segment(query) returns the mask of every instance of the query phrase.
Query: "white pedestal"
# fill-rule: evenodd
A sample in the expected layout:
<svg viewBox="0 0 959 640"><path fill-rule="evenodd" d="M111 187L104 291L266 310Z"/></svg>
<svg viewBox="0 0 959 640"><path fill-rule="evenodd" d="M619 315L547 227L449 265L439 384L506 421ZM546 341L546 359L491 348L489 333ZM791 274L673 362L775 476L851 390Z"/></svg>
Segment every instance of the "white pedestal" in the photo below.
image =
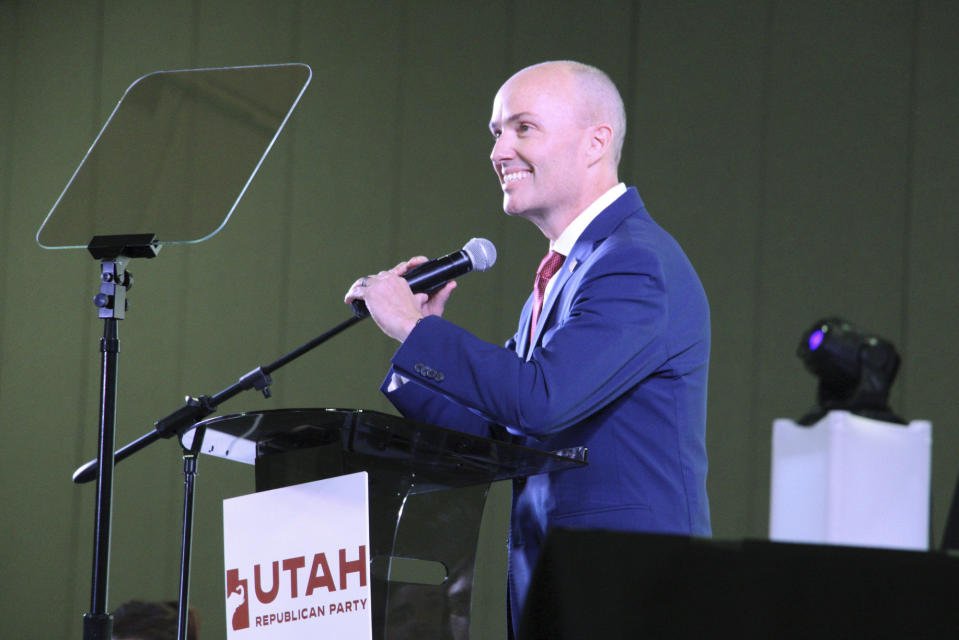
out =
<svg viewBox="0 0 959 640"><path fill-rule="evenodd" d="M913 421L907 426L886 423L857 416L845 411L832 411L812 427L803 427L788 419L776 419L773 426L772 469L770 504L770 538L778 541L832 544L924 550L928 549L931 452L931 424L927 421Z"/></svg>

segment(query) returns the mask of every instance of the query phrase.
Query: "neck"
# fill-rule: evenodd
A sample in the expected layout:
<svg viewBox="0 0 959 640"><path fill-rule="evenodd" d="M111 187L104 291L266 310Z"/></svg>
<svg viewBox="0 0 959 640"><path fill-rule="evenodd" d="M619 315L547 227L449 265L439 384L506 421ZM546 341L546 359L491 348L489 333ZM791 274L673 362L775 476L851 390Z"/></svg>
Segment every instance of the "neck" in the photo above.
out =
<svg viewBox="0 0 959 640"><path fill-rule="evenodd" d="M562 209L553 209L539 212L533 215L529 215L528 219L535 224L551 243L555 242L567 227L594 202L610 189L619 183L618 177L614 174L605 180L595 182L591 188L585 191L576 203Z"/></svg>

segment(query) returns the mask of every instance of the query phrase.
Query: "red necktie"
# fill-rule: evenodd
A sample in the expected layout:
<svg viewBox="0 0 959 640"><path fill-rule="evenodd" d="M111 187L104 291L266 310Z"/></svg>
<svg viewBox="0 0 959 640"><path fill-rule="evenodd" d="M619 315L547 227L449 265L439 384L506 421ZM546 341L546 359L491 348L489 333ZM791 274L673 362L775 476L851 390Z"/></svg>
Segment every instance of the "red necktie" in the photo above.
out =
<svg viewBox="0 0 959 640"><path fill-rule="evenodd" d="M547 285L550 280L561 267L565 259L565 256L551 249L542 260L537 271L534 283L534 296L530 329L530 339L531 343L540 313L543 305L545 292Z"/></svg>

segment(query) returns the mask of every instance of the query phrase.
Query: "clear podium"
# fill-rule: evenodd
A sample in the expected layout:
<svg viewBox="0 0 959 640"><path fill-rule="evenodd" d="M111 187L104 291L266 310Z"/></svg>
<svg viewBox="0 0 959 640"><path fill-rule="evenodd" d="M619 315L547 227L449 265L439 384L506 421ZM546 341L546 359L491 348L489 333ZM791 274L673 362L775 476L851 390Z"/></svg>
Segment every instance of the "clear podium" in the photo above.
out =
<svg viewBox="0 0 959 640"><path fill-rule="evenodd" d="M473 616L496 617L506 623L506 612L480 611L502 598L485 598L474 583L479 535L491 482L586 466L584 448L553 454L371 411L332 409L292 409L239 414L206 420L184 435L184 446L190 446L198 433L203 435L202 453L255 465L257 492L363 471L369 473L370 565L374 640L420 638L460 640L470 637L470 621ZM506 591L506 573L483 582L485 588Z"/></svg>

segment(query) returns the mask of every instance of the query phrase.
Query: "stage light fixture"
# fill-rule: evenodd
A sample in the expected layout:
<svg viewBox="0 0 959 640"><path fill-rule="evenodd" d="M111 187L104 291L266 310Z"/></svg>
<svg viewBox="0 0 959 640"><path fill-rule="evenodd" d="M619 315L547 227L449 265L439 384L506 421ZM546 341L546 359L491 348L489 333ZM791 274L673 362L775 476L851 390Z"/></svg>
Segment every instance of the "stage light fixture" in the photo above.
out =
<svg viewBox="0 0 959 640"><path fill-rule="evenodd" d="M887 422L906 424L905 420L893 413L888 404L889 391L899 368L900 358L895 348L889 341L876 336L863 334L850 323L840 318L833 317L820 320L804 333L798 345L797 354L811 373L819 379L816 406L799 420L798 424L806 426L816 423L830 410L844 410L866 417Z"/></svg>

